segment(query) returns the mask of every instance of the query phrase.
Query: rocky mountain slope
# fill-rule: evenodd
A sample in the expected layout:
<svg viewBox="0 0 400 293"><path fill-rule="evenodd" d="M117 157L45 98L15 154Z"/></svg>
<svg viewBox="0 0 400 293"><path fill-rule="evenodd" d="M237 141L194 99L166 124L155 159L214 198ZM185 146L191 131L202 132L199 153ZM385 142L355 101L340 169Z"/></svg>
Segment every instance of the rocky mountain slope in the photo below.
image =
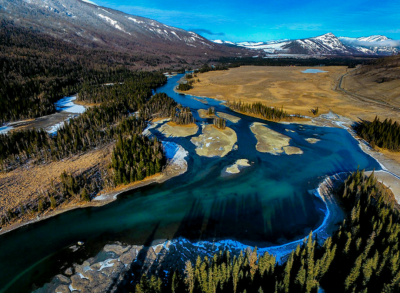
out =
<svg viewBox="0 0 400 293"><path fill-rule="evenodd" d="M140 55L140 59L146 59L147 55L159 55L159 63L166 63L177 62L188 63L198 60L206 60L223 56L238 56L244 49L230 48L213 43L195 33L172 27L153 20L124 13L78 0L0 0L0 19L12 21L17 25L27 28L31 28L65 41L91 48L99 48Z"/></svg>

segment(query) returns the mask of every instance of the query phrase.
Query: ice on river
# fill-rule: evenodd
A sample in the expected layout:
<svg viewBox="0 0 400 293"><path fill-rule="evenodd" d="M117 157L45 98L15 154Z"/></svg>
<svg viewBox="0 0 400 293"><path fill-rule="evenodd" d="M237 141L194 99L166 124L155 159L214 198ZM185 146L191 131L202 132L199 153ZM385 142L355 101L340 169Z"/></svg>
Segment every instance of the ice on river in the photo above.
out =
<svg viewBox="0 0 400 293"><path fill-rule="evenodd" d="M0 128L0 134L6 134L12 129L14 128L12 126L8 126L6 125L1 127Z"/></svg>
<svg viewBox="0 0 400 293"><path fill-rule="evenodd" d="M181 146L173 142L163 141L162 142L163 146L165 155L167 159L171 161L172 164L175 164L181 166L187 165L187 163L185 159L184 159L188 154L188 152Z"/></svg>
<svg viewBox="0 0 400 293"><path fill-rule="evenodd" d="M84 106L76 104L72 101L75 101L76 100L76 96L71 96L69 97L65 97L59 100L55 103L56 109L57 111L62 112L77 113L81 113L85 112L86 108Z"/></svg>

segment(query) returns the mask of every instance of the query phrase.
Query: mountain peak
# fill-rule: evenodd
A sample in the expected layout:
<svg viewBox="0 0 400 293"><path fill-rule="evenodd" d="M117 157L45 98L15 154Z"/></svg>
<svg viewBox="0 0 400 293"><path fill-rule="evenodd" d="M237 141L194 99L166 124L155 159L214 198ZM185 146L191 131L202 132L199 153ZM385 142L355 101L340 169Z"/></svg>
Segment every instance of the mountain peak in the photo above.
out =
<svg viewBox="0 0 400 293"><path fill-rule="evenodd" d="M308 39L330 39L334 38L337 39L337 38L333 33L330 32L325 34L315 37L311 38Z"/></svg>

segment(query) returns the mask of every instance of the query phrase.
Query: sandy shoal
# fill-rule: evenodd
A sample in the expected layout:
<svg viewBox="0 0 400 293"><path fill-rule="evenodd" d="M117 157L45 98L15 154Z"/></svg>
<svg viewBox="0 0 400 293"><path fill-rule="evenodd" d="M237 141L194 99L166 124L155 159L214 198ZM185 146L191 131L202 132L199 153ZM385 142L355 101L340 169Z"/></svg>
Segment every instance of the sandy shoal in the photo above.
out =
<svg viewBox="0 0 400 293"><path fill-rule="evenodd" d="M314 144L320 141L320 139L312 138L306 138L308 139L304 139L311 144Z"/></svg>
<svg viewBox="0 0 400 293"><path fill-rule="evenodd" d="M195 135L198 131L198 126L194 123L186 125L180 125L173 122L169 122L167 123L162 125L158 130L166 136L169 137L185 137Z"/></svg>
<svg viewBox="0 0 400 293"><path fill-rule="evenodd" d="M303 154L303 152L300 148L291 146L287 146L283 147L284 152L288 155Z"/></svg>
<svg viewBox="0 0 400 293"><path fill-rule="evenodd" d="M223 118L233 123L236 123L240 121L242 119L236 116L221 112L217 112L218 117Z"/></svg>
<svg viewBox="0 0 400 293"><path fill-rule="evenodd" d="M200 118L204 119L209 118L215 118L218 117L214 114L209 115L208 112L209 111L204 109L200 109L199 108L198 113L200 117Z"/></svg>
<svg viewBox="0 0 400 293"><path fill-rule="evenodd" d="M202 134L197 137L192 137L191 141L196 147L196 153L201 156L212 157L218 156L219 157L223 157L231 151L234 145L237 141L237 137L236 132L232 129L228 127L224 129L219 129L212 125L205 125L202 130Z"/></svg>
<svg viewBox="0 0 400 293"><path fill-rule="evenodd" d="M296 154L303 154L302 150L296 147L289 147L290 137L284 135L271 129L265 124L257 122L255 122L249 127L257 139L257 143L256 147L257 151L265 153L271 153L269 154L277 155L285 152L285 153L289 155Z"/></svg>
<svg viewBox="0 0 400 293"><path fill-rule="evenodd" d="M239 159L232 165L228 166L225 170L226 173L235 174L239 173L241 168L250 166L249 161L246 159Z"/></svg>

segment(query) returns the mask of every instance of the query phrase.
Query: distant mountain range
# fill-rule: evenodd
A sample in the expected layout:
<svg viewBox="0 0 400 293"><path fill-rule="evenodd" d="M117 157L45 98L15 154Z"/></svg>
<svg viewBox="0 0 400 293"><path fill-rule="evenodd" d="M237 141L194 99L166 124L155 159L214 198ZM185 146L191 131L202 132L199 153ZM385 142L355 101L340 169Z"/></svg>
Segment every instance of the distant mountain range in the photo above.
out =
<svg viewBox="0 0 400 293"><path fill-rule="evenodd" d="M329 33L319 36L310 38L294 40L280 40L264 42L239 42L235 43L222 40L214 40L215 43L231 46L243 47L254 50L260 50L264 53L269 54L284 54L321 55L347 56L368 55L391 55L400 51L400 42L380 35L376 35L367 37L356 38L342 37L336 37L333 33Z"/></svg>
<svg viewBox="0 0 400 293"><path fill-rule="evenodd" d="M207 60L224 56L237 56L247 50L238 47L230 48L216 44L195 33L166 25L151 19L131 15L118 11L93 4L89 1L71 0L0 0L0 20L12 21L16 25L50 35L55 38L90 48L98 48L135 55L137 59L145 60L147 56L156 56L160 63L166 64L179 62L184 64L200 60Z"/></svg>

